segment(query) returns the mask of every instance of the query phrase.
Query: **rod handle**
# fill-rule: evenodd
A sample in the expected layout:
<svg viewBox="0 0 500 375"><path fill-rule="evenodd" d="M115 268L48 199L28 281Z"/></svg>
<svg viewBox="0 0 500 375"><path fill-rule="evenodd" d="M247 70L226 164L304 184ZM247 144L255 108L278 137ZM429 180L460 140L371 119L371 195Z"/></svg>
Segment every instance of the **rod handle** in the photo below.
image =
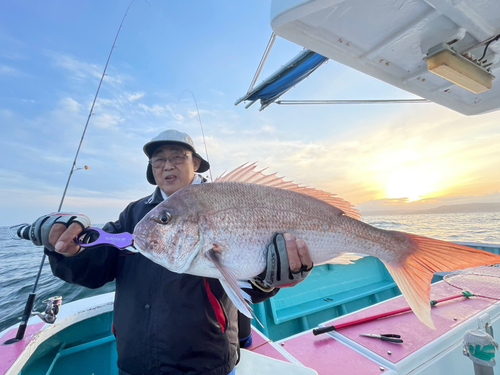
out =
<svg viewBox="0 0 500 375"><path fill-rule="evenodd" d="M321 334L336 330L336 327L332 325L332 326L321 327L317 328L312 331L315 336Z"/></svg>
<svg viewBox="0 0 500 375"><path fill-rule="evenodd" d="M17 232L17 236L21 239L30 240L30 238L29 233L31 229L31 225L26 225L28 226L23 226L18 229Z"/></svg>
<svg viewBox="0 0 500 375"><path fill-rule="evenodd" d="M31 315L33 308L36 295L35 293L30 293L27 301L18 331L16 335L16 339L20 340L20 339L24 338L24 336L27 326L28 321Z"/></svg>

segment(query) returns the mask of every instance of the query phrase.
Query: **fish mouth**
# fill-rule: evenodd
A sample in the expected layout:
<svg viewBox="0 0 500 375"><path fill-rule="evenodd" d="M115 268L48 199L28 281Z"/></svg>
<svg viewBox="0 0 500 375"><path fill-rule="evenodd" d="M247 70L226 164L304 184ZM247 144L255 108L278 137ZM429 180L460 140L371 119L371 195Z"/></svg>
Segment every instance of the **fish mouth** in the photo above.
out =
<svg viewBox="0 0 500 375"><path fill-rule="evenodd" d="M135 248L138 248L141 254L154 262L159 264L173 272L178 273L183 273L188 270L195 257L202 251L204 243L203 233L198 224L198 231L199 237L195 245L194 251L188 251L186 256L177 257L183 251L182 246L179 242L182 242L182 237L179 232L171 244L172 252L167 253L159 251L163 254L158 254L158 250L165 247L162 241L153 238L148 234L142 233L142 235L137 234L133 234Z"/></svg>
<svg viewBox="0 0 500 375"><path fill-rule="evenodd" d="M141 251L146 252L150 246L143 238L137 235L133 235L134 241L134 245L140 249Z"/></svg>
<svg viewBox="0 0 500 375"><path fill-rule="evenodd" d="M140 249L143 254L153 253L155 249L159 247L161 244L157 243L159 242L155 240L149 240L149 241L138 235L133 235L134 237L134 246Z"/></svg>

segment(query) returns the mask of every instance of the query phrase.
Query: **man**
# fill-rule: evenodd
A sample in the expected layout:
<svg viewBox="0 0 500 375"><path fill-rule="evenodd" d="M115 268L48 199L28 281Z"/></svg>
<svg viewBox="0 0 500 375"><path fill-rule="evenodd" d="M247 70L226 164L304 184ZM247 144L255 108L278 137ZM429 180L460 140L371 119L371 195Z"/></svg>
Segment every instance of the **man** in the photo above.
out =
<svg viewBox="0 0 500 375"><path fill-rule="evenodd" d="M42 241L54 275L68 282L92 288L97 288L116 278L113 331L116 337L118 356L118 365L121 375L150 374L192 374L225 375L234 373L234 367L238 359L238 312L225 293L218 280L183 274L176 274L152 262L140 254L128 254L109 246L96 246L84 250L72 241L90 222L86 216L74 214L52 214L40 218L32 225L34 236ZM192 139L186 134L175 130L166 130L145 145L144 151L148 157L147 178L150 183L158 186L153 194L130 204L121 214L118 221L107 223L103 229L109 233L133 232L135 225L152 209L180 189L191 184L205 183L205 179L194 172L204 173L210 168L209 163L197 153ZM281 257L281 266L282 280L270 282L267 276L272 270L268 267L256 280L252 280L252 290L245 289L254 302L260 302L276 294L280 285L296 284L304 279L313 266L307 247L303 241L294 239L290 234L276 235L268 249L268 257L272 255Z"/></svg>

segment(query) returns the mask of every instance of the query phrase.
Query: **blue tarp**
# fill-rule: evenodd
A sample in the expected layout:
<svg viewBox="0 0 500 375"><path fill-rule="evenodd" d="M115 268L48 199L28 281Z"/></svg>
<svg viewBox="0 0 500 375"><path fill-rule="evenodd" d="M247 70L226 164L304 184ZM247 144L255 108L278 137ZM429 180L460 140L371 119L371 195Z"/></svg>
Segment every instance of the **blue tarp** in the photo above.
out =
<svg viewBox="0 0 500 375"><path fill-rule="evenodd" d="M249 101L253 102L260 99L261 103L261 110L271 104L291 88L306 78L320 66L328 60L328 58L306 49L260 84L245 96L239 99L235 104L236 105L244 101Z"/></svg>

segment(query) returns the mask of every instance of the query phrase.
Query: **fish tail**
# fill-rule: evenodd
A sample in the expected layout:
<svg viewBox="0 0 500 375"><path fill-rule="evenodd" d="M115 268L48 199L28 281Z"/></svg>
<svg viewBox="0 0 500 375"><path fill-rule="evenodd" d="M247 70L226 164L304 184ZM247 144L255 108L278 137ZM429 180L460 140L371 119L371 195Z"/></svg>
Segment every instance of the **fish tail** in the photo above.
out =
<svg viewBox="0 0 500 375"><path fill-rule="evenodd" d="M414 245L414 250L402 265L395 266L384 262L389 272L395 281L416 316L425 324L434 330L434 325L431 318L430 293L431 280L435 272L452 271L476 266L500 263L500 256L492 253L444 241L424 237L412 234L406 234Z"/></svg>

